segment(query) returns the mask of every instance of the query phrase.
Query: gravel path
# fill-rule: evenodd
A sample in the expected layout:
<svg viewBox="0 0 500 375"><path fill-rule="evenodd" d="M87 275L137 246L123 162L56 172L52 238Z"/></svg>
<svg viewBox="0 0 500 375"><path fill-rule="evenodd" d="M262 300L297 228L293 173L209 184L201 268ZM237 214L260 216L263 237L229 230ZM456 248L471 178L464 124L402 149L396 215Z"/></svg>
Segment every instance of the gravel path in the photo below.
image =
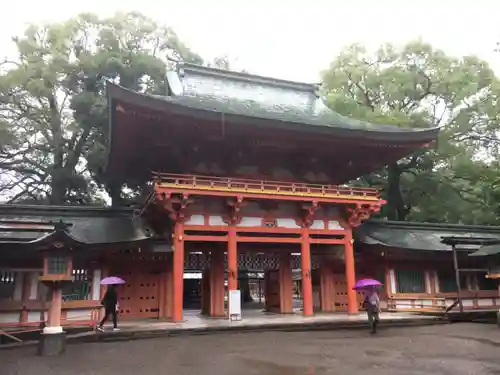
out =
<svg viewBox="0 0 500 375"><path fill-rule="evenodd" d="M295 332L272 332L170 337L124 342L81 344L69 345L65 355L55 358L36 357L34 348L28 348L0 351L0 374L5 375L98 375L146 375L153 374L186 375L315 375L329 374L371 375L470 374L500 374L500 329L493 325L475 324L455 324L451 325L383 329L374 337L365 331Z"/></svg>

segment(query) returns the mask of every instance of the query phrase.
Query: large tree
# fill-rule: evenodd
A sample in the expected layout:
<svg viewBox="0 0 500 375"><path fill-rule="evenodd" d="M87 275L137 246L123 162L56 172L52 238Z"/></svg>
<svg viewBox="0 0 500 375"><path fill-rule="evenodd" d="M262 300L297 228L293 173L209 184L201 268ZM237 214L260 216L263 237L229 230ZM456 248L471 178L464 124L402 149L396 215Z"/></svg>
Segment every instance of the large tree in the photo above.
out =
<svg viewBox="0 0 500 375"><path fill-rule="evenodd" d="M159 94L165 94L165 74L170 58L198 63L203 63L202 59L183 44L173 31L138 13L120 13L110 18L100 18L91 14L82 14L66 22L46 25L33 25L27 28L23 36L12 38L18 50L18 58L2 63L0 75L0 186L2 197L11 201L40 201L52 204L87 203L95 200L95 193L102 182L101 173L105 155L108 120L104 93L106 80L112 80L134 90ZM110 191L115 197L119 197L121 187L111 186Z"/></svg>
<svg viewBox="0 0 500 375"><path fill-rule="evenodd" d="M420 150L382 170L364 177L357 182L381 188L388 202L382 214L392 220L412 219L426 221L487 223L496 220L482 190L491 182L495 174L486 156L494 151L493 143L484 141L499 129L497 105L498 83L493 71L486 62L472 56L454 58L420 41L414 41L399 49L391 45L384 45L371 54L363 46L355 45L346 48L323 74L324 87L329 105L340 113L377 123L387 123L405 127L431 127L440 126L442 130L437 144L431 149Z"/></svg>

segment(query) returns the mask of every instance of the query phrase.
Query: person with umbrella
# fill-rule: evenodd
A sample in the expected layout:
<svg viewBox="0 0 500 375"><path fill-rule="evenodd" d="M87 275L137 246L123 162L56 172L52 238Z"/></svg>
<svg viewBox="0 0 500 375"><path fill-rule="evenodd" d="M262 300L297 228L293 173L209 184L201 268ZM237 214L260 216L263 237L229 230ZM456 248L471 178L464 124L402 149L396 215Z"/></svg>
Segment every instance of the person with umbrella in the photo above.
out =
<svg viewBox="0 0 500 375"><path fill-rule="evenodd" d="M103 325L108 319L111 315L113 323L113 330L118 332L117 321L117 314L119 307L118 300L118 296L116 290L116 285L123 284L126 282L124 280L117 277L107 277L100 281L100 285L107 285L108 287L104 297L101 302L105 309L105 313L103 318L100 323L97 329L100 331L104 331Z"/></svg>
<svg viewBox="0 0 500 375"><path fill-rule="evenodd" d="M364 279L358 281L355 285L354 289L360 291L364 291L365 293L364 307L366 308L368 317L368 321L371 328L371 333L374 334L377 332L377 326L379 321L380 301L378 293L378 288L382 285L379 281L372 279Z"/></svg>

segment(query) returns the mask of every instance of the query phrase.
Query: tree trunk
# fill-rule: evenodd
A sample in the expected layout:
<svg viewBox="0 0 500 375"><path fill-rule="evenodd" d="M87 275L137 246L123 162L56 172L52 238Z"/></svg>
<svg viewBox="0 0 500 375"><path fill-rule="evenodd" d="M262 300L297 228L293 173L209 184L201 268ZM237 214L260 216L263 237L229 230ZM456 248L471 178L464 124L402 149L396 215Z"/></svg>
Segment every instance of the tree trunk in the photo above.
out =
<svg viewBox="0 0 500 375"><path fill-rule="evenodd" d="M404 221L409 212L405 204L403 196L401 190L401 176L402 172L397 163L388 166L387 194L387 216L389 220Z"/></svg>
<svg viewBox="0 0 500 375"><path fill-rule="evenodd" d="M121 195L121 185L119 184L110 183L109 185L108 183L107 190L109 195L111 199L111 203L112 207L118 207L123 206L124 201Z"/></svg>
<svg viewBox="0 0 500 375"><path fill-rule="evenodd" d="M54 171L52 175L51 192L49 198L49 205L62 205L65 203L66 193L66 185L63 178L61 178L61 173L58 171Z"/></svg>

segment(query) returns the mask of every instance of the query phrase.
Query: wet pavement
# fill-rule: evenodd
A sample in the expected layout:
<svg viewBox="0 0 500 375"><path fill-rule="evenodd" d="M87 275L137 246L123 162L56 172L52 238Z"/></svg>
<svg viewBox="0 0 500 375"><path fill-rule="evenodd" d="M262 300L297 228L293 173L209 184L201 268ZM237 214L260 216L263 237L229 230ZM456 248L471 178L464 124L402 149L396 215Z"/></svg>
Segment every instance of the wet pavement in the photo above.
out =
<svg viewBox="0 0 500 375"><path fill-rule="evenodd" d="M500 374L500 330L494 325L461 323L447 325L381 329L378 335L372 336L363 330L351 330L304 332L271 332L181 336L122 342L82 344L69 345L65 355L55 358L44 358L35 356L35 348L26 348L0 351L0 374L5 375L60 375L64 374L81 375L147 375L151 374L190 375L314 375L330 374L369 375L452 374Z"/></svg>

